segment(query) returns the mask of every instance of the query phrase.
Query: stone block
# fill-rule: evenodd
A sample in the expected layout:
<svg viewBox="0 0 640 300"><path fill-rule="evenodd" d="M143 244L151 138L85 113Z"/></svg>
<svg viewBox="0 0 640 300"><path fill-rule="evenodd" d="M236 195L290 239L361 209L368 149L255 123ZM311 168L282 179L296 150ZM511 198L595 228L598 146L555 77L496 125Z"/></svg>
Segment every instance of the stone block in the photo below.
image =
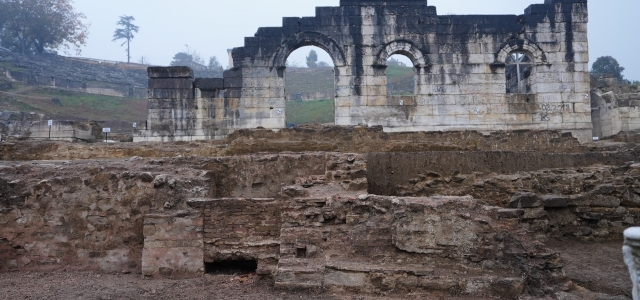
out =
<svg viewBox="0 0 640 300"><path fill-rule="evenodd" d="M195 98L194 91L193 89L149 89L148 96L150 100L153 99L191 99Z"/></svg>
<svg viewBox="0 0 640 300"><path fill-rule="evenodd" d="M324 286L335 286L356 287L360 287L365 285L365 281L366 277L364 273L348 272L326 269L324 276Z"/></svg>
<svg viewBox="0 0 640 300"><path fill-rule="evenodd" d="M148 85L149 89L193 89L193 80L188 78L150 78Z"/></svg>
<svg viewBox="0 0 640 300"><path fill-rule="evenodd" d="M539 196L533 193L529 192L520 192L512 196L510 200L510 206L514 208L530 208L539 207L543 205L543 204Z"/></svg>
<svg viewBox="0 0 640 300"><path fill-rule="evenodd" d="M500 218L518 218L523 216L526 210L522 209L500 209L496 211L496 215Z"/></svg>
<svg viewBox="0 0 640 300"><path fill-rule="evenodd" d="M586 204L591 206L598 207L616 207L620 206L621 202L622 202L620 198L614 196L606 195L592 195L594 196L590 196L586 201Z"/></svg>
<svg viewBox="0 0 640 300"><path fill-rule="evenodd" d="M568 207L570 198L568 196L552 195L545 195L541 197L543 204L545 208L561 208Z"/></svg>
<svg viewBox="0 0 640 300"><path fill-rule="evenodd" d="M225 89L230 88L242 88L243 86L243 82L242 78L224 78L224 87Z"/></svg>
<svg viewBox="0 0 640 300"><path fill-rule="evenodd" d="M224 80L221 78L199 78L194 81L194 86L199 89L203 91L209 91L223 89L224 87Z"/></svg>
<svg viewBox="0 0 640 300"><path fill-rule="evenodd" d="M194 78L193 70L188 67L149 67L147 70L149 78Z"/></svg>

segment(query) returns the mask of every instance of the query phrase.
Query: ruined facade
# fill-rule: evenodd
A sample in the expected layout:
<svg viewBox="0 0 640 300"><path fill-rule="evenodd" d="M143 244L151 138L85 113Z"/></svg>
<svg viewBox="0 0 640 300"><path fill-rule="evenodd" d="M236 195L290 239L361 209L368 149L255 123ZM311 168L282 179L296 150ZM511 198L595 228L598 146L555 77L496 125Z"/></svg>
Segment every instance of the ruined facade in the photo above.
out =
<svg viewBox="0 0 640 300"><path fill-rule="evenodd" d="M388 131L431 131L476 130L484 132L524 129L550 129L573 133L581 141L590 140L592 135L591 111L589 89L587 24L588 20L587 0L545 0L545 4L533 4L521 15L498 15L474 16L438 15L435 7L429 6L426 0L342 0L339 7L318 7L315 17L283 18L283 27L258 29L254 37L246 37L244 47L235 48L232 53L234 69L226 70L222 79L194 79L191 71L185 68L149 68L149 115L146 128L135 137L136 141L219 139L238 129L262 127L269 129L285 128L285 82L287 57L298 48L312 45L324 49L333 58L335 82L335 125L381 125ZM386 60L394 54L406 55L413 63L415 87L413 96L387 96Z"/></svg>

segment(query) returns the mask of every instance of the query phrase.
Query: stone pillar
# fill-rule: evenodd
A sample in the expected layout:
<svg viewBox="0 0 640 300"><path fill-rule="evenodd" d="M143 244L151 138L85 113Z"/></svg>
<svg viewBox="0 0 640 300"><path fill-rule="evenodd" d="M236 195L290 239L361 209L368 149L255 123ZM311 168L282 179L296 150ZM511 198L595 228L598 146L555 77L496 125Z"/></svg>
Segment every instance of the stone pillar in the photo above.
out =
<svg viewBox="0 0 640 300"><path fill-rule="evenodd" d="M198 108L196 99L194 93L193 71L187 67L150 67L148 70L149 82L148 89L148 107L147 130L140 134L144 136L133 137L135 142L144 141L166 141L193 140L196 130Z"/></svg>
<svg viewBox="0 0 640 300"><path fill-rule="evenodd" d="M639 280L640 276L640 227L634 227L627 229L624 233L625 240L623 248L625 263L628 265L633 285L633 292L632 292L634 300L640 300L640 284Z"/></svg>

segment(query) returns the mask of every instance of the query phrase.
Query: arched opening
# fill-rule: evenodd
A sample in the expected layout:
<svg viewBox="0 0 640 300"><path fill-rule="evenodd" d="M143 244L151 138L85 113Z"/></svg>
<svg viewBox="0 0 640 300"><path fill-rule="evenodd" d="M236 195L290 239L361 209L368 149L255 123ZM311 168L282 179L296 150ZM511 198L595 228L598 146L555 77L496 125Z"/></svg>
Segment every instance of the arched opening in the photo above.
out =
<svg viewBox="0 0 640 300"><path fill-rule="evenodd" d="M335 124L335 82L334 65L332 57L324 50L315 46L304 46L293 51L287 58L286 63L285 86L286 108L286 119L287 127L306 124Z"/></svg>
<svg viewBox="0 0 640 300"><path fill-rule="evenodd" d="M386 63L387 91L387 96L411 96L415 94L415 73L412 60L407 56L400 54L395 54L390 56Z"/></svg>
<svg viewBox="0 0 640 300"><path fill-rule="evenodd" d="M511 94L529 94L531 93L533 61L530 55L523 51L513 51L508 56L505 63L506 63L505 75L506 79L506 93Z"/></svg>

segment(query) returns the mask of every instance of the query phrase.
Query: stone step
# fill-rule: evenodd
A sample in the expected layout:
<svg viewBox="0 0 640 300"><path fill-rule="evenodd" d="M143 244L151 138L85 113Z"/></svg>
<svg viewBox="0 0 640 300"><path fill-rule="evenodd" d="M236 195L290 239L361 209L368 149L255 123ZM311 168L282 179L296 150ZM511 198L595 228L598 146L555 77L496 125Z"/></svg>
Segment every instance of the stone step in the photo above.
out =
<svg viewBox="0 0 640 300"><path fill-rule="evenodd" d="M276 286L283 287L323 287L324 269L324 264L320 263L315 263L307 260L297 259L281 259L276 272L275 281Z"/></svg>

